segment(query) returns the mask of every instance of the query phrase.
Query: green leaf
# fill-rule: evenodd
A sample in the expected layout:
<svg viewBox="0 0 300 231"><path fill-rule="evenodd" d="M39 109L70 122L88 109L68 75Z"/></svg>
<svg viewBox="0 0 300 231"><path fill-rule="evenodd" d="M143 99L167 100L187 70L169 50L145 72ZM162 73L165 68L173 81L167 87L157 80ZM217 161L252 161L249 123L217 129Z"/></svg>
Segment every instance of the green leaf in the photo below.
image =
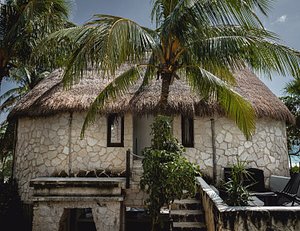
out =
<svg viewBox="0 0 300 231"><path fill-rule="evenodd" d="M140 77L140 74L137 66L134 66L117 77L102 90L91 105L86 116L81 132L81 137L83 137L86 129L90 123L93 123L98 112L100 112L108 101L109 100L119 97L127 92L129 87L135 83Z"/></svg>

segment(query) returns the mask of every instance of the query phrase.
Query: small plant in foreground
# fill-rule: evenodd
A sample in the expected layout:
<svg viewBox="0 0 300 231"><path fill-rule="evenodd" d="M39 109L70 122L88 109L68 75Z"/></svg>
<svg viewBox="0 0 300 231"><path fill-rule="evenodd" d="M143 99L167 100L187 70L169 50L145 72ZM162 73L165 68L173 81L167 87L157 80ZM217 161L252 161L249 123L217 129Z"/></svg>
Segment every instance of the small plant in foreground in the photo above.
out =
<svg viewBox="0 0 300 231"><path fill-rule="evenodd" d="M246 162L244 161L237 160L237 163L232 166L229 181L225 182L223 186L225 190L226 194L226 198L225 200L228 205L237 206L241 206L248 205L248 203L250 199L250 194L248 190L248 186L244 186L244 181L251 176L247 170L246 169Z"/></svg>

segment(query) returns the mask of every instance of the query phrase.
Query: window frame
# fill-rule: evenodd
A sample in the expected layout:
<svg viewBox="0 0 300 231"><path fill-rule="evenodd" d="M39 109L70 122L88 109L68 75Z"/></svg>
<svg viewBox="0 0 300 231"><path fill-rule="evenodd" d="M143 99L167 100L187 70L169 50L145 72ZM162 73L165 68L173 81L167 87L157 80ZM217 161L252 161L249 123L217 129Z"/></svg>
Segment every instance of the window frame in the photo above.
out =
<svg viewBox="0 0 300 231"><path fill-rule="evenodd" d="M192 117L185 116L181 116L181 132L182 138L181 136L182 145L185 147L190 148L194 148L194 118ZM189 135L190 142L186 142L186 140L184 140L184 138L186 135L186 131L185 120L188 120L189 124L189 132L188 137Z"/></svg>
<svg viewBox="0 0 300 231"><path fill-rule="evenodd" d="M107 147L124 147L124 116L122 115L116 114L118 113L112 113L114 114L109 114L107 117ZM111 131L111 127L116 117L119 117L121 120L121 141L116 143L111 141L112 136Z"/></svg>

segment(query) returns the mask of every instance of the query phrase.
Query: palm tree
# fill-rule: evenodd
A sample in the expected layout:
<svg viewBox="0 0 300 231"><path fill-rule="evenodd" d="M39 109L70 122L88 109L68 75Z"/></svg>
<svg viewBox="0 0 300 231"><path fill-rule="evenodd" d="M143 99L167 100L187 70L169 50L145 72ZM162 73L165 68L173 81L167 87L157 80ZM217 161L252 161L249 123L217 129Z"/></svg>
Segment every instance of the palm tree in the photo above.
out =
<svg viewBox="0 0 300 231"><path fill-rule="evenodd" d="M264 29L261 22L255 12L260 12L267 15L271 0L224 0L220 1L204 0L153 0L152 20L156 22L156 30L143 27L129 19L116 16L99 14L94 16L93 20L82 26L62 30L51 35L41 46L48 57L70 57L65 64L64 81L67 88L82 77L82 73L90 66L105 73L113 75L120 66L125 63L133 64L129 69L114 79L98 96L91 106L84 123L83 130L94 120L97 112L108 101L127 91L130 86L142 78L141 91L153 78L161 79L162 85L159 107L163 110L167 105L170 85L179 78L185 79L195 92L199 93L205 100L217 100L228 116L233 119L248 139L255 129L254 112L249 102L245 101L233 88L235 83L233 73L237 70L247 67L269 75L274 71L283 75L290 74L294 76L299 75L299 66L300 56L299 52L280 44L276 35ZM147 68L145 72L139 71L143 68ZM52 49L54 44L57 49Z"/></svg>
<svg viewBox="0 0 300 231"><path fill-rule="evenodd" d="M9 76L9 72L12 67L20 67L21 63L23 65L28 63L31 57L32 50L40 39L45 37L45 35L58 30L64 28L67 23L67 21L69 6L66 0L5 0L4 3L0 3L0 85L4 76Z"/></svg>
<svg viewBox="0 0 300 231"><path fill-rule="evenodd" d="M9 112L18 101L19 100L44 78L49 74L49 72L40 70L25 68L24 66L23 68L13 69L11 72L10 78L8 80L13 82L16 87L10 89L1 95L0 96L0 114L5 112ZM15 136L14 138L16 126L16 121L10 120L11 121L4 120L0 125L0 184L5 178L9 178L11 174L12 157L13 153Z"/></svg>
<svg viewBox="0 0 300 231"><path fill-rule="evenodd" d="M46 77L49 73L48 71L39 70L30 68L22 67L23 68L13 69L11 72L10 78L8 80L14 83L15 87L8 90L0 96L0 114L4 112L9 112L18 101L19 100L27 93L35 87L42 79Z"/></svg>
<svg viewBox="0 0 300 231"><path fill-rule="evenodd" d="M289 152L290 156L299 156L300 154L300 78L295 78L290 82L286 85L285 90L287 94L287 95L280 98L285 104L295 117L295 124L289 124L287 127L287 137Z"/></svg>
<svg viewBox="0 0 300 231"><path fill-rule="evenodd" d="M4 178L9 178L11 175L12 159L12 155L14 143L14 139L15 123L9 123L5 121L1 123L0 124L0 185L6 179Z"/></svg>
<svg viewBox="0 0 300 231"><path fill-rule="evenodd" d="M286 85L285 89L286 93L290 94L291 95L299 96L300 98L300 78L296 78L294 79Z"/></svg>

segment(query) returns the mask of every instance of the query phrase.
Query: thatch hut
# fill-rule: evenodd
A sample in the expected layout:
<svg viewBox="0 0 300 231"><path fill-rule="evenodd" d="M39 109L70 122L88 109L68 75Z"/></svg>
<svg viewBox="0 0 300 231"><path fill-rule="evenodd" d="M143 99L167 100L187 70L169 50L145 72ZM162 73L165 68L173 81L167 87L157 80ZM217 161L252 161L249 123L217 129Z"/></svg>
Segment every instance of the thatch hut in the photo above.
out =
<svg viewBox="0 0 300 231"><path fill-rule="evenodd" d="M112 80L92 71L88 71L83 79L68 90L64 90L61 70L56 70L40 83L19 102L10 114L9 118L17 121L17 138L14 161L14 176L18 182L22 201L28 204L36 203L34 226L38 226L44 210L49 212L56 221L51 223L56 224L64 213L66 208L91 208L94 216L100 216L103 211L109 211L113 214L111 219L98 219L97 229L102 227L120 225L121 206L143 206L143 195L139 189L138 183L141 170L140 160L130 157L131 168L133 172L130 187L123 191L116 191L117 188L125 188L120 181L112 183L115 191L93 193L83 190L70 193L69 188L75 187L79 189L86 188L82 183L66 180L53 180L53 176L82 176L86 176L92 172L97 176L98 172L105 172L114 175L122 176L126 168L126 151L129 150L136 155L140 155L142 149L150 144L150 130L149 126L153 120L153 115L161 112L157 107L159 99L161 85L159 80L153 80L150 85L140 91L138 83L126 93L107 103L103 110L99 114L94 124L88 128L83 139L80 139L80 132L87 110L99 92ZM184 80L176 80L171 87L167 106L164 112L173 116L173 133L186 147L186 156L193 162L199 165L201 170L209 176L218 178L222 177L223 168L235 162L237 157L241 160L247 160L248 166L263 169L267 180L271 174L288 175L288 160L286 136L286 123L293 122L293 117L281 101L252 73L248 69L235 73L237 85L235 90L252 103L257 116L256 131L251 140L247 141L234 122L225 117L223 112L216 103L209 103L205 102L191 90ZM96 203L104 204L101 195L110 196L111 200L104 202L107 210L100 211ZM58 185L66 191L53 190ZM88 202L83 205L82 198ZM88 186L92 189L95 182ZM30 180L34 190L29 184ZM51 177L47 179L39 177ZM112 217L116 222L111 221Z"/></svg>

